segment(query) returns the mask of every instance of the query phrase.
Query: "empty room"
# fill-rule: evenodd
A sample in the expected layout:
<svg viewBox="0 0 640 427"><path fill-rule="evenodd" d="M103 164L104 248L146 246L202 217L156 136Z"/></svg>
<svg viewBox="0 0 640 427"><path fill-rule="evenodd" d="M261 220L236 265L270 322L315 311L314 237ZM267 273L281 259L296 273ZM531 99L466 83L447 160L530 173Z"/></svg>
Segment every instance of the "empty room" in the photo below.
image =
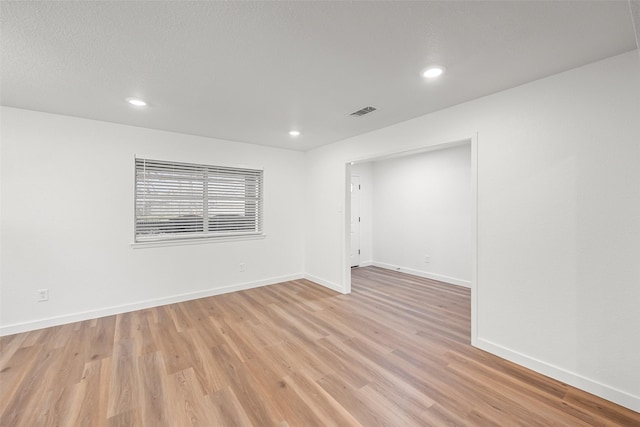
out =
<svg viewBox="0 0 640 427"><path fill-rule="evenodd" d="M587 1L1 1L0 14L0 426L640 426L640 0Z"/></svg>

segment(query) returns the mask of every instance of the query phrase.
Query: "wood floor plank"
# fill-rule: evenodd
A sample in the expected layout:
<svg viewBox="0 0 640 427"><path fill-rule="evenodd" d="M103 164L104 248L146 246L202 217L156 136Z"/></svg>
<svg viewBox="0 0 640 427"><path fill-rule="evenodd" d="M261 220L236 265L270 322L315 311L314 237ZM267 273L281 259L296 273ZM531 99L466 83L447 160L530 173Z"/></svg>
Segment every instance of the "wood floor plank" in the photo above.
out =
<svg viewBox="0 0 640 427"><path fill-rule="evenodd" d="M2 370L0 374L8 370L7 367L7 363L12 356L18 351L22 348L27 347L23 344L30 333L24 333L22 334L18 334L0 337L0 366L3 366Z"/></svg>
<svg viewBox="0 0 640 427"><path fill-rule="evenodd" d="M116 343L114 347L113 361L111 379L109 386L109 395L107 416L110 417L139 408L139 391L140 373L136 348L136 343L130 339L124 339Z"/></svg>
<svg viewBox="0 0 640 427"><path fill-rule="evenodd" d="M358 422L365 426L387 426L400 425L400 422L396 423L395 415L390 411L375 406L364 396L346 382L334 374L329 374L318 381L321 387L337 401L342 406L358 420Z"/></svg>
<svg viewBox="0 0 640 427"><path fill-rule="evenodd" d="M274 408L288 424L296 426L322 427L322 425L305 402L292 388L288 377L282 377L269 365L257 359L255 359L246 364L259 386L255 391L263 395L269 396L269 400Z"/></svg>
<svg viewBox="0 0 640 427"><path fill-rule="evenodd" d="M171 402L173 419L169 419L170 425L199 426L203 427L216 425L216 419L212 414L211 402L205 399L205 395L195 374L194 370L190 368L176 373L169 376L168 387L168 394L172 395Z"/></svg>
<svg viewBox="0 0 640 427"><path fill-rule="evenodd" d="M93 360L85 364L85 368L80 382L75 385L77 398L79 405L75 418L70 425L103 427L107 425L107 410L109 387L111 376L111 358Z"/></svg>
<svg viewBox="0 0 640 427"><path fill-rule="evenodd" d="M379 426L640 426L639 414L470 346L470 291L466 288L373 267L352 269L352 294L342 295L303 279L260 288L63 325L0 338L0 426L89 426L93 427L136 426L240 426L244 427Z"/></svg>
<svg viewBox="0 0 640 427"><path fill-rule="evenodd" d="M207 397L211 403L212 411L210 415L215 421L210 425L221 426L254 427L260 426L252 423L247 413L237 397L231 388L228 386Z"/></svg>
<svg viewBox="0 0 640 427"><path fill-rule="evenodd" d="M19 394L17 391L24 381L26 376L31 372L38 359L39 354L42 350L40 346L20 347L12 353L12 357L7 359L3 364L0 374L0 412L4 413L11 400L16 398Z"/></svg>
<svg viewBox="0 0 640 427"><path fill-rule="evenodd" d="M43 384L42 380L47 374L49 365L57 366L61 357L62 349L54 349L46 350L39 346L32 346L36 352L35 361L30 364L30 368L24 375L12 394L8 396L6 407L3 410L0 419L0 425L19 426L27 426L34 425L34 418L39 415L39 409L43 404L48 389L52 388L52 384Z"/></svg>
<svg viewBox="0 0 640 427"><path fill-rule="evenodd" d="M174 390L169 388L167 372L163 358L162 353L158 351L159 352L149 353L139 357L138 366L140 371L138 385L140 414L143 425L150 425L161 427L169 427L175 424L176 417L172 410L174 407L174 398L173 394Z"/></svg>
<svg viewBox="0 0 640 427"><path fill-rule="evenodd" d="M369 379L369 383L365 386L382 395L397 406L399 411L405 411L410 413L418 419L420 414L432 406L435 402L411 384L392 374L383 366L377 364L371 359L367 357L363 357L363 353L358 353L348 346L343 345L341 348L345 356L350 360L358 360L362 369L366 371L366 375ZM334 342L336 347L342 342L329 336L326 340Z"/></svg>
<svg viewBox="0 0 640 427"><path fill-rule="evenodd" d="M110 417L107 420L107 427L125 427L144 426L141 419L139 409L133 409L118 414Z"/></svg>
<svg viewBox="0 0 640 427"><path fill-rule="evenodd" d="M315 381L301 372L292 372L291 375L286 377L287 383L300 397L307 405L315 415L318 421L324 426L351 426L355 427L362 426L353 416L350 412L345 409L333 396L328 393Z"/></svg>
<svg viewBox="0 0 640 427"><path fill-rule="evenodd" d="M212 346L209 346L207 340L203 337L207 335L206 332L200 329L192 329L185 332L193 343L194 353L191 358L192 362L192 368L197 379L204 394L212 394L226 387L227 383L216 367L217 362L214 357L211 351Z"/></svg>
<svg viewBox="0 0 640 427"><path fill-rule="evenodd" d="M226 344L222 344L213 348L214 358L219 363L220 369L234 394L236 396L252 424L257 426L276 425L282 420L282 417L268 401L259 391L259 387L252 373L245 367L243 363L233 351Z"/></svg>
<svg viewBox="0 0 640 427"><path fill-rule="evenodd" d="M47 390L44 398L37 408L33 407L28 411L30 418L25 421L25 425L33 425L50 427L71 425L76 419L80 409L81 403L77 395L77 388L73 387L65 387Z"/></svg>

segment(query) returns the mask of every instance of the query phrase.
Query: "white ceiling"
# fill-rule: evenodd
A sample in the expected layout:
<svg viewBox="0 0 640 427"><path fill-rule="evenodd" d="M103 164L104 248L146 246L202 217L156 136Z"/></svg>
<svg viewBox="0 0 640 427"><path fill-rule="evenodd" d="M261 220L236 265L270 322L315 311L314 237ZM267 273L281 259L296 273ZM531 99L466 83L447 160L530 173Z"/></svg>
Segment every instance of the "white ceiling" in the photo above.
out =
<svg viewBox="0 0 640 427"><path fill-rule="evenodd" d="M631 10L639 5L627 1L395 2L17 2L1 2L1 101L2 105L238 141L304 150L367 132L536 79L637 48ZM424 81L419 72L432 62L446 66L447 73L437 81ZM151 107L137 110L124 102L133 95L147 100ZM363 117L349 117L351 112L370 105L379 109ZM303 133L296 139L286 133L294 127Z"/></svg>

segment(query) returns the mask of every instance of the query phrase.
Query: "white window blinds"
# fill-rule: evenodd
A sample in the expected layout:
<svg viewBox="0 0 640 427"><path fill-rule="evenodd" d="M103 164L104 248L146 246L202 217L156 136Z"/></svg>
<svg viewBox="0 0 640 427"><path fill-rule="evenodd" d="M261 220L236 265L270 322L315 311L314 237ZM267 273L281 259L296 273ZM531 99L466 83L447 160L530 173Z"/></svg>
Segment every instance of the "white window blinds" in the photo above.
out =
<svg viewBox="0 0 640 427"><path fill-rule="evenodd" d="M155 160L135 158L135 242L258 234L262 233L262 193L263 171L257 170L161 161Z"/></svg>

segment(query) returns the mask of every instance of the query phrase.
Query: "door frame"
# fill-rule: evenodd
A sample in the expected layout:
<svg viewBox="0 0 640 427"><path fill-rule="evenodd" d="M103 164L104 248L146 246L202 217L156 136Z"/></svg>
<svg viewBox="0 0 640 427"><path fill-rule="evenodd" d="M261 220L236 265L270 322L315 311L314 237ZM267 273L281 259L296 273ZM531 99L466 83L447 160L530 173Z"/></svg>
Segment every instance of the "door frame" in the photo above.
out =
<svg viewBox="0 0 640 427"><path fill-rule="evenodd" d="M478 255L478 133L465 138L430 145L417 148L395 150L350 160L345 163L344 188L344 208L342 255L342 267L343 275L342 282L343 286L342 293L347 294L351 293L351 263L350 259L351 241L350 231L351 211L351 195L350 191L351 179L351 165L355 164L387 159L449 148L462 145L470 144L471 150L471 184L472 188L471 195L472 199L471 262L471 344L476 346L478 334L478 327L477 304L479 292L477 265Z"/></svg>
<svg viewBox="0 0 640 427"><path fill-rule="evenodd" d="M352 174L350 178L350 183L353 184L353 179L357 177L358 183L358 189L356 189L354 185L353 188L350 188L350 202L349 209L353 209L353 195L355 191L358 191L358 219L357 223L358 235L358 242L360 247L360 236L361 231L360 216L360 196L361 198L360 189L360 176ZM355 266L351 257L351 245L352 241L350 238L350 258L349 260L350 268L360 266L361 262L360 255L358 252L358 262ZM351 236L353 230L353 226L350 222L350 230ZM350 210L350 220L351 216L352 210ZM358 250L360 250L359 246Z"/></svg>

